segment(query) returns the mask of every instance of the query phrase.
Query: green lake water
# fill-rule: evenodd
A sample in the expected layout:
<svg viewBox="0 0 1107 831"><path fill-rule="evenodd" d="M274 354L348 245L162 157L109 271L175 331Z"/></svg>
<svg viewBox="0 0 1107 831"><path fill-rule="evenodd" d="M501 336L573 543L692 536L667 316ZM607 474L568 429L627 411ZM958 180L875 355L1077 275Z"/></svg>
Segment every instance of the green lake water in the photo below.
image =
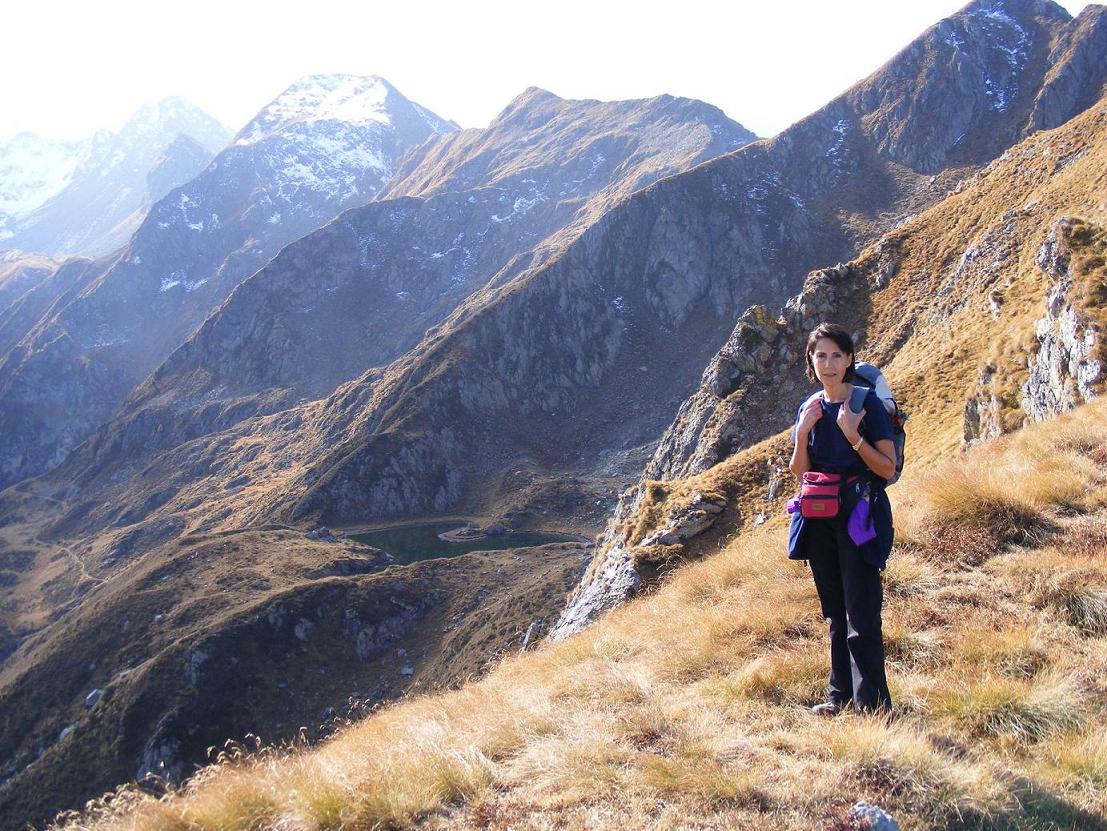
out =
<svg viewBox="0 0 1107 831"><path fill-rule="evenodd" d="M406 564L429 559L455 556L475 551L481 551L528 547L558 542L578 541L577 537L567 535L542 532L524 532L514 531L470 541L447 542L437 538L438 534L464 526L464 520L415 526L399 527L349 535L350 539L379 548L393 555L396 564Z"/></svg>

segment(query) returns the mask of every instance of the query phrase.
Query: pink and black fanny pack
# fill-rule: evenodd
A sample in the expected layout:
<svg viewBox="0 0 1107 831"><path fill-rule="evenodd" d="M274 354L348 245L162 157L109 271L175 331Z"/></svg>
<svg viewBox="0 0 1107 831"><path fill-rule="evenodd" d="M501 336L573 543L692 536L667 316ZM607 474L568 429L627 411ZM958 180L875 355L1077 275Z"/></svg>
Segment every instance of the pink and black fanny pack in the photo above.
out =
<svg viewBox="0 0 1107 831"><path fill-rule="evenodd" d="M800 492L800 513L806 519L834 518L838 515L841 502L842 475L835 473L825 473L810 471L803 474Z"/></svg>

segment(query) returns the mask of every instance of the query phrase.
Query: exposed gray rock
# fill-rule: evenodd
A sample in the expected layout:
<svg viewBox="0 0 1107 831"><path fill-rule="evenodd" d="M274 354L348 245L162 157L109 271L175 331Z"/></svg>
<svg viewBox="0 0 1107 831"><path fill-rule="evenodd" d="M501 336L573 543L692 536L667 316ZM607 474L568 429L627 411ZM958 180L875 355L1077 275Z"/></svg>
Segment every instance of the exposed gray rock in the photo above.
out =
<svg viewBox="0 0 1107 831"><path fill-rule="evenodd" d="M640 506L644 490L636 485L621 494L614 513L593 556L589 571L574 590L561 614L549 633L548 640L557 641L580 631L605 612L619 605L641 590L642 581L621 530L622 522Z"/></svg>
<svg viewBox="0 0 1107 831"><path fill-rule="evenodd" d="M359 659L366 661L383 653L422 616L441 599L436 593L408 603L393 599L393 603L399 607L401 611L358 630L356 637L356 653Z"/></svg>
<svg viewBox="0 0 1107 831"><path fill-rule="evenodd" d="M550 631L548 639L552 641L560 640L582 630L605 612L616 607L639 592L642 580L624 543L615 543L603 548L605 555L600 562L598 570L578 586L554 627Z"/></svg>
<svg viewBox="0 0 1107 831"><path fill-rule="evenodd" d="M200 678L200 668L209 658L209 654L201 649L197 648L188 653L185 658L184 676L187 681L194 686L198 685Z"/></svg>
<svg viewBox="0 0 1107 831"><path fill-rule="evenodd" d="M91 709L96 705L103 695L104 690L97 688L88 693L83 702L83 706L87 709Z"/></svg>
<svg viewBox="0 0 1107 831"><path fill-rule="evenodd" d="M1050 277L1053 282L1048 294L1046 315L1038 321L1036 334L1040 349L1028 359L1030 376L1022 388L1022 406L1032 421L1039 422L1055 416L1095 396L1102 384L1103 369L1097 357L1098 339L1096 331L1084 314L1072 303L1073 279L1069 269L1071 255L1068 240L1072 230L1072 221L1062 216L1053 224L1046 240L1039 250L1036 262Z"/></svg>
<svg viewBox="0 0 1107 831"><path fill-rule="evenodd" d="M969 445L998 436L1003 430L1001 414L1002 405L995 388L995 367L988 367L980 374L975 391L966 400L963 417L963 442Z"/></svg>
<svg viewBox="0 0 1107 831"><path fill-rule="evenodd" d="M1094 79L1098 79L1101 85L1107 81L1107 10L1103 5L1088 4L1075 20L1075 26L1066 28L1053 47L1051 58L1052 65L1036 98L1030 119L1033 126L1039 129L1051 129L1065 122L1074 115L1095 103Z"/></svg>
<svg viewBox="0 0 1107 831"><path fill-rule="evenodd" d="M682 507L678 515L670 517L664 528L658 529L642 539L640 546L664 545L677 545L709 529L726 507L726 500L710 500L701 493L695 492L688 505Z"/></svg>
<svg viewBox="0 0 1107 831"><path fill-rule="evenodd" d="M184 771L184 764L178 757L180 750L180 741L175 737L169 737L165 738L155 735L142 750L134 776L135 780L141 782L150 777L172 782L178 782Z"/></svg>
<svg viewBox="0 0 1107 831"><path fill-rule="evenodd" d="M539 633L546 628L546 621L539 620L537 621L531 621L527 626L527 630L523 636L523 643L519 644L519 652L526 652L531 643L537 640Z"/></svg>
<svg viewBox="0 0 1107 831"><path fill-rule="evenodd" d="M297 622L294 628L295 637L299 640L305 642L310 638L314 625L312 622L301 617Z"/></svg>
<svg viewBox="0 0 1107 831"><path fill-rule="evenodd" d="M899 831L900 827L897 821L878 806L865 801L857 802L850 810L848 817L857 823L859 828L868 831Z"/></svg>

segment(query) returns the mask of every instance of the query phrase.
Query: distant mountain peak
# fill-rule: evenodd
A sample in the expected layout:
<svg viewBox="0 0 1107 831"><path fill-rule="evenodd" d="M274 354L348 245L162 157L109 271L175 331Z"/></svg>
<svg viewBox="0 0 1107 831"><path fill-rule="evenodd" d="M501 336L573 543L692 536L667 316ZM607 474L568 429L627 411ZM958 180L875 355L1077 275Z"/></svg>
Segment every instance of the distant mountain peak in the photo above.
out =
<svg viewBox="0 0 1107 831"><path fill-rule="evenodd" d="M290 86L265 107L237 136L234 143L238 145L252 144L293 123L334 120L360 124L371 123L390 124L392 120L388 107L389 98L397 92L388 82L377 76L359 76L335 74L318 74L304 77Z"/></svg>
<svg viewBox="0 0 1107 831"><path fill-rule="evenodd" d="M994 16L998 17L1029 13L1034 15L1058 18L1066 21L1071 19L1071 15L1061 6L1051 0L972 0L961 10L961 14Z"/></svg>

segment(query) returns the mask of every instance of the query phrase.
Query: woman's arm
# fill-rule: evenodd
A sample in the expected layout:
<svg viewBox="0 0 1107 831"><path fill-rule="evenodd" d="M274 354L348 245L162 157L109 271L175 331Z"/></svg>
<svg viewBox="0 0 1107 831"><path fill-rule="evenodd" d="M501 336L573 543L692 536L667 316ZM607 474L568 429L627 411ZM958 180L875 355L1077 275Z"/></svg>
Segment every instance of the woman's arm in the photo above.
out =
<svg viewBox="0 0 1107 831"><path fill-rule="evenodd" d="M868 468L875 474L883 479L888 479L895 473L896 467L895 446L893 441L889 439L881 439L876 441L875 445L871 444L866 440L860 439L860 446L856 449Z"/></svg>
<svg viewBox="0 0 1107 831"><path fill-rule="evenodd" d="M860 423L869 411L869 405L860 413L853 412L847 401L839 410L837 423L846 439L872 473L886 480L895 474L896 466L895 442L887 438L877 438L874 443L862 438L859 431ZM887 415L881 404L872 405L879 409L874 418L887 420ZM878 435L889 435L873 425ZM868 400L876 400L871 392Z"/></svg>
<svg viewBox="0 0 1107 831"><path fill-rule="evenodd" d="M797 479L802 479L803 474L809 471L811 467L808 449L808 438L815 424L822 416L822 407L818 398L813 398L806 404L797 424L795 434L795 443L789 467Z"/></svg>

